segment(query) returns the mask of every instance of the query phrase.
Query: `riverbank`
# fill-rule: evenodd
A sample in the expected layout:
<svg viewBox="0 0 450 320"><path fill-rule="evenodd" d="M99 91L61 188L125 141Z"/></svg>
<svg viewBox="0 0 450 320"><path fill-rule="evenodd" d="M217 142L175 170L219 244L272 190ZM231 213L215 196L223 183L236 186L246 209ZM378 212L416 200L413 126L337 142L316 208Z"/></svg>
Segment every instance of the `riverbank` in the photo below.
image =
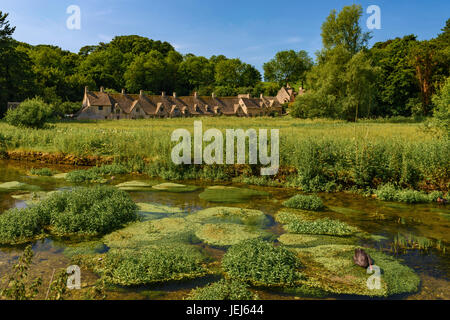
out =
<svg viewBox="0 0 450 320"><path fill-rule="evenodd" d="M45 129L37 130L16 128L0 122L0 133L3 138L3 154L10 159L57 164L67 164L85 166L119 163L128 167L131 172L140 172L170 180L200 179L229 181L235 179L251 184L289 186L299 188L307 192L375 189L384 184L391 183L400 188L428 191L437 190L447 192L449 187L450 153L450 142L446 139L440 139L423 132L421 123L380 123L372 121L353 123L330 120L301 120L288 118L245 118L162 119L85 122L58 122ZM176 166L172 163L170 154L175 143L170 141L172 131L183 128L193 132L193 121L203 121L203 130L217 128L223 132L227 129L280 129L280 170L275 177L260 177L258 166L243 165L233 166L220 165L208 166Z"/></svg>

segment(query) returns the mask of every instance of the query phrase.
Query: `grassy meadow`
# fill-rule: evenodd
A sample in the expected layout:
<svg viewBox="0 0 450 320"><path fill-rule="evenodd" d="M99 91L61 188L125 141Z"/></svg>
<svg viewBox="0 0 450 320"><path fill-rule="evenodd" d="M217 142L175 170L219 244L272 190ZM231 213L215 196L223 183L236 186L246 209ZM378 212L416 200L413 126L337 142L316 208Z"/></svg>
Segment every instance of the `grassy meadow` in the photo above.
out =
<svg viewBox="0 0 450 320"><path fill-rule="evenodd" d="M13 127L0 121L0 138L4 141L0 146L9 151L33 151L71 154L79 156L113 156L117 162L129 165L133 171L141 171L168 179L176 180L196 178L217 180L240 179L244 182L258 184L270 184L274 181L281 181L286 185L300 187L305 191L331 191L354 188L361 189L374 188L386 183L392 183L401 188L448 191L449 182L449 166L450 145L448 139L435 137L423 131L423 124L414 122L390 123L375 120L352 123L336 120L301 120L288 117L280 118L238 118L217 117L207 118L154 119L87 122L61 122L52 124L47 128L39 130ZM202 168L193 166L176 166L172 164L170 155L173 144L170 140L171 133L178 128L185 128L193 133L193 125L196 120L203 121L203 132L211 128L216 128L225 133L225 129L263 129L280 129L280 159L281 169L275 179L256 176L259 170L251 166L238 172L222 166L206 166Z"/></svg>

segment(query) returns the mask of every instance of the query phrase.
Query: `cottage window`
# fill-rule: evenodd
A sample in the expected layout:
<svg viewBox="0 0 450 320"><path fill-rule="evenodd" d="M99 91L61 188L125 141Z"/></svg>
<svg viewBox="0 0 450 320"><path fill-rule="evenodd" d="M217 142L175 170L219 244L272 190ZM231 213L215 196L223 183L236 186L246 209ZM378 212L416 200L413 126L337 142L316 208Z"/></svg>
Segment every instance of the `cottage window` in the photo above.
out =
<svg viewBox="0 0 450 320"><path fill-rule="evenodd" d="M101 111L103 110L103 106L99 106L98 108L100 112Z"/></svg>
<svg viewBox="0 0 450 320"><path fill-rule="evenodd" d="M140 109L138 108L136 108L136 113L139 113L140 111Z"/></svg>

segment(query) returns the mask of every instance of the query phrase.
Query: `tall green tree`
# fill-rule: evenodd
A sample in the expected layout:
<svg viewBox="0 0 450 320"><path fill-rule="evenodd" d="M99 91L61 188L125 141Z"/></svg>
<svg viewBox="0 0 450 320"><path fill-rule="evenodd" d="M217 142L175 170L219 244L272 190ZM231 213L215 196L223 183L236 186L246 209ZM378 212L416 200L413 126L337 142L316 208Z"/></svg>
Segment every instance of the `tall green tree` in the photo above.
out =
<svg viewBox="0 0 450 320"><path fill-rule="evenodd" d="M360 117L369 115L370 109L374 104L375 92L373 84L379 70L374 67L366 49L367 41L370 35L361 31L359 20L362 14L361 6L352 5L344 8L336 17L336 11L333 10L322 26L322 34L324 49L318 53L318 64L312 68L307 77L309 91L306 94L299 96L293 106L292 115L298 117L325 117L345 119L351 121L355 121Z"/></svg>
<svg viewBox="0 0 450 320"><path fill-rule="evenodd" d="M214 64L206 58L204 57L191 56L186 59L180 64L179 69L179 86L184 87L190 92L194 90L198 90L202 87L207 86L214 84Z"/></svg>
<svg viewBox="0 0 450 320"><path fill-rule="evenodd" d="M142 90L149 91L156 94L163 91L167 65L163 55L159 51L153 50L148 53L137 56L128 68L124 75L124 79L126 83L126 88L131 92L137 92L142 89Z"/></svg>
<svg viewBox="0 0 450 320"><path fill-rule="evenodd" d="M370 32L363 32L359 22L363 12L361 5L346 6L338 13L334 9L323 24L321 29L323 33L321 33L323 45L325 50L331 49L337 46L342 46L352 54L355 54L367 46L369 39L370 41L371 36Z"/></svg>
<svg viewBox="0 0 450 320"><path fill-rule="evenodd" d="M34 86L33 82L34 76L31 68L32 66L30 59L25 52L17 49L18 43L11 38L16 28L11 26L8 20L8 14L0 11L0 89L0 117L2 117L5 113L8 101L21 101L27 96L34 95Z"/></svg>
<svg viewBox="0 0 450 320"><path fill-rule="evenodd" d="M264 77L266 81L276 82L281 85L285 85L289 82L295 82L302 81L302 87L305 80L307 71L311 69L313 65L313 61L306 51L302 50L296 53L293 49L288 51L281 51L277 53L273 59L263 65L264 73Z"/></svg>

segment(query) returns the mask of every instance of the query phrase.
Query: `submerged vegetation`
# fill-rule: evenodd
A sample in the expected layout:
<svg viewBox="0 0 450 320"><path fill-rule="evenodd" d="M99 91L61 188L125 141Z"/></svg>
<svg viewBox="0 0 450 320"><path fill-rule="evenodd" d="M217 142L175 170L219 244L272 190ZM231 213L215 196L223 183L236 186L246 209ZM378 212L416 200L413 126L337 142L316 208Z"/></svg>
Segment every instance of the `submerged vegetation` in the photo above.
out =
<svg viewBox="0 0 450 320"><path fill-rule="evenodd" d="M241 282L237 281L232 281L223 279L205 287L194 289L190 294L188 298L190 300L257 300L258 296L254 294L249 290L248 286Z"/></svg>
<svg viewBox="0 0 450 320"><path fill-rule="evenodd" d="M222 186L210 186L198 196L202 199L210 202L237 203L244 202L254 197L261 197L268 196L268 193L252 189Z"/></svg>

